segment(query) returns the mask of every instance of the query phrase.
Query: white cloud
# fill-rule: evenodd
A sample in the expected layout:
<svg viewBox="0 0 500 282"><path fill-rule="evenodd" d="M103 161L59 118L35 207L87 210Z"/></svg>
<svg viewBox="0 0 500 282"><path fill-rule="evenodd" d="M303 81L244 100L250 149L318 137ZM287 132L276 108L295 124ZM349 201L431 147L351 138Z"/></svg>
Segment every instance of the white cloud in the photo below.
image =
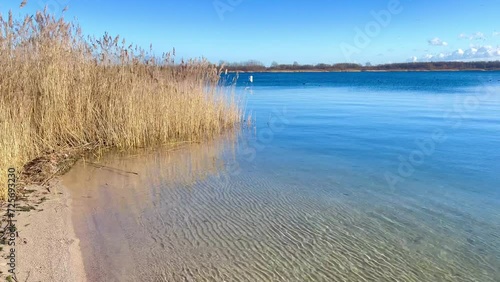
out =
<svg viewBox="0 0 500 282"><path fill-rule="evenodd" d="M463 33L458 36L458 38L462 39L477 40L482 40L486 39L485 35L481 32L477 32L469 35Z"/></svg>
<svg viewBox="0 0 500 282"><path fill-rule="evenodd" d="M431 54L427 54L423 57L424 61L442 60L447 56L444 53L440 53L435 55Z"/></svg>
<svg viewBox="0 0 500 282"><path fill-rule="evenodd" d="M439 38L435 37L435 38L428 40L429 45L436 46L447 46L448 44L448 43L443 41Z"/></svg>
<svg viewBox="0 0 500 282"><path fill-rule="evenodd" d="M463 57L465 53L462 49L459 49L450 54L444 56L444 58L448 58L446 59L453 58L459 58Z"/></svg>
<svg viewBox="0 0 500 282"><path fill-rule="evenodd" d="M465 61L470 60L495 60L500 59L500 46L495 46L485 45L483 46L472 46L469 48L464 50L462 49L458 49L450 53L428 54L425 55L420 59L424 61L454 61L461 60Z"/></svg>
<svg viewBox="0 0 500 282"><path fill-rule="evenodd" d="M415 56L413 56L406 61L408 62L414 62L414 63L418 61L418 58Z"/></svg>
<svg viewBox="0 0 500 282"><path fill-rule="evenodd" d="M500 32L495 31L494 33L493 31L493 35L492 33L493 37L500 36Z"/></svg>

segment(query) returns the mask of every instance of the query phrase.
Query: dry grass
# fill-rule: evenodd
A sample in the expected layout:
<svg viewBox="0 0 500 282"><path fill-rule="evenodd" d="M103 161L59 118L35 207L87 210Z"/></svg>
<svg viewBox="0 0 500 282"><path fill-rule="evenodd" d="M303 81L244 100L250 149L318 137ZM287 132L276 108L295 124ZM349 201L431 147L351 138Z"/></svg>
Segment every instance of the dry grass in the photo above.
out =
<svg viewBox="0 0 500 282"><path fill-rule="evenodd" d="M105 35L101 38L84 37L77 25L54 17L45 12L39 12L34 16L19 20L13 19L12 14L0 19L0 179L0 199L5 197L7 167L21 168L24 164L46 152L70 147L95 146L109 146L123 148L144 147L178 141L195 141L219 134L227 129L235 127L241 120L242 112L234 96L220 91L217 86L220 70L202 59L178 63L174 62L175 51L157 57L120 39Z"/></svg>

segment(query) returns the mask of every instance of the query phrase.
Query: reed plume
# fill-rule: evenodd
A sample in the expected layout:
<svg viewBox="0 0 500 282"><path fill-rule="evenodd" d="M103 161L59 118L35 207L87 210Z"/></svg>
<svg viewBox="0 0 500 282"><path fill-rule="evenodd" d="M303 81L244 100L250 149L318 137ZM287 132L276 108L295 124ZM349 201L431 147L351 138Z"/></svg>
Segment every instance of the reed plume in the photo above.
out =
<svg viewBox="0 0 500 282"><path fill-rule="evenodd" d="M0 124L2 132L0 136L0 194L3 199L6 195L6 176L8 167L20 168L27 162L49 151L88 145L99 146L110 146L124 149L157 145L175 141L195 141L219 134L239 124L242 113L239 104L234 95L221 92L217 85L221 71L204 59L189 60L176 63L173 53L168 52L159 57L134 45L126 45L126 40L106 34L99 38L84 36L78 24L51 15L45 10L16 21L10 11L5 20L0 14ZM27 5L25 0L20 6Z"/></svg>

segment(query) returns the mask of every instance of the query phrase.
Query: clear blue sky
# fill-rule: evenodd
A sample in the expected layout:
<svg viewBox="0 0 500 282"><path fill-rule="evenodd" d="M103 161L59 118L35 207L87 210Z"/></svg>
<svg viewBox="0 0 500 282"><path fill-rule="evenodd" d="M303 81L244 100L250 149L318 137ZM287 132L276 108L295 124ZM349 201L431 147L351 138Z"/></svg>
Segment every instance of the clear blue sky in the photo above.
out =
<svg viewBox="0 0 500 282"><path fill-rule="evenodd" d="M5 15L11 8L16 15L31 13L47 4L58 15L66 5L70 8L65 14L66 19L77 19L86 34L100 35L107 31L112 34L119 34L129 41L148 48L151 42L158 54L175 46L178 55L186 58L203 56L214 62L221 60L238 62L253 59L269 64L274 61L281 63L336 63L340 62L379 63L438 60L500 60L500 1L496 0L350 0L283 1L261 0L190 0L138 1L124 0L120 1L88 0L30 0L24 9L19 9L19 0L0 1L0 12ZM376 21L372 12L390 13L390 21ZM364 41L355 41L361 37L358 31L367 27L372 28Z"/></svg>

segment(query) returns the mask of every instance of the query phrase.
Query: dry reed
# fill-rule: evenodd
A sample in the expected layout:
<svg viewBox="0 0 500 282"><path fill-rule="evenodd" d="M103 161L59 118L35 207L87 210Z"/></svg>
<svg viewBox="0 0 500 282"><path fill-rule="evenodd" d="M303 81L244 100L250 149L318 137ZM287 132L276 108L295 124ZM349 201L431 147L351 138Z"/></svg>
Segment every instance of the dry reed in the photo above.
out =
<svg viewBox="0 0 500 282"><path fill-rule="evenodd" d="M221 71L204 60L192 60L178 63L174 62L175 51L157 57L135 46L126 44L125 40L105 34L102 38L85 37L77 24L52 16L43 10L33 15L17 21L10 12L7 18L0 17L0 184L0 198L5 198L7 167L20 168L27 162L49 151L89 145L127 148L151 146L178 141L197 141L218 134L237 125L241 121L242 111L233 94L223 93L217 86Z"/></svg>

